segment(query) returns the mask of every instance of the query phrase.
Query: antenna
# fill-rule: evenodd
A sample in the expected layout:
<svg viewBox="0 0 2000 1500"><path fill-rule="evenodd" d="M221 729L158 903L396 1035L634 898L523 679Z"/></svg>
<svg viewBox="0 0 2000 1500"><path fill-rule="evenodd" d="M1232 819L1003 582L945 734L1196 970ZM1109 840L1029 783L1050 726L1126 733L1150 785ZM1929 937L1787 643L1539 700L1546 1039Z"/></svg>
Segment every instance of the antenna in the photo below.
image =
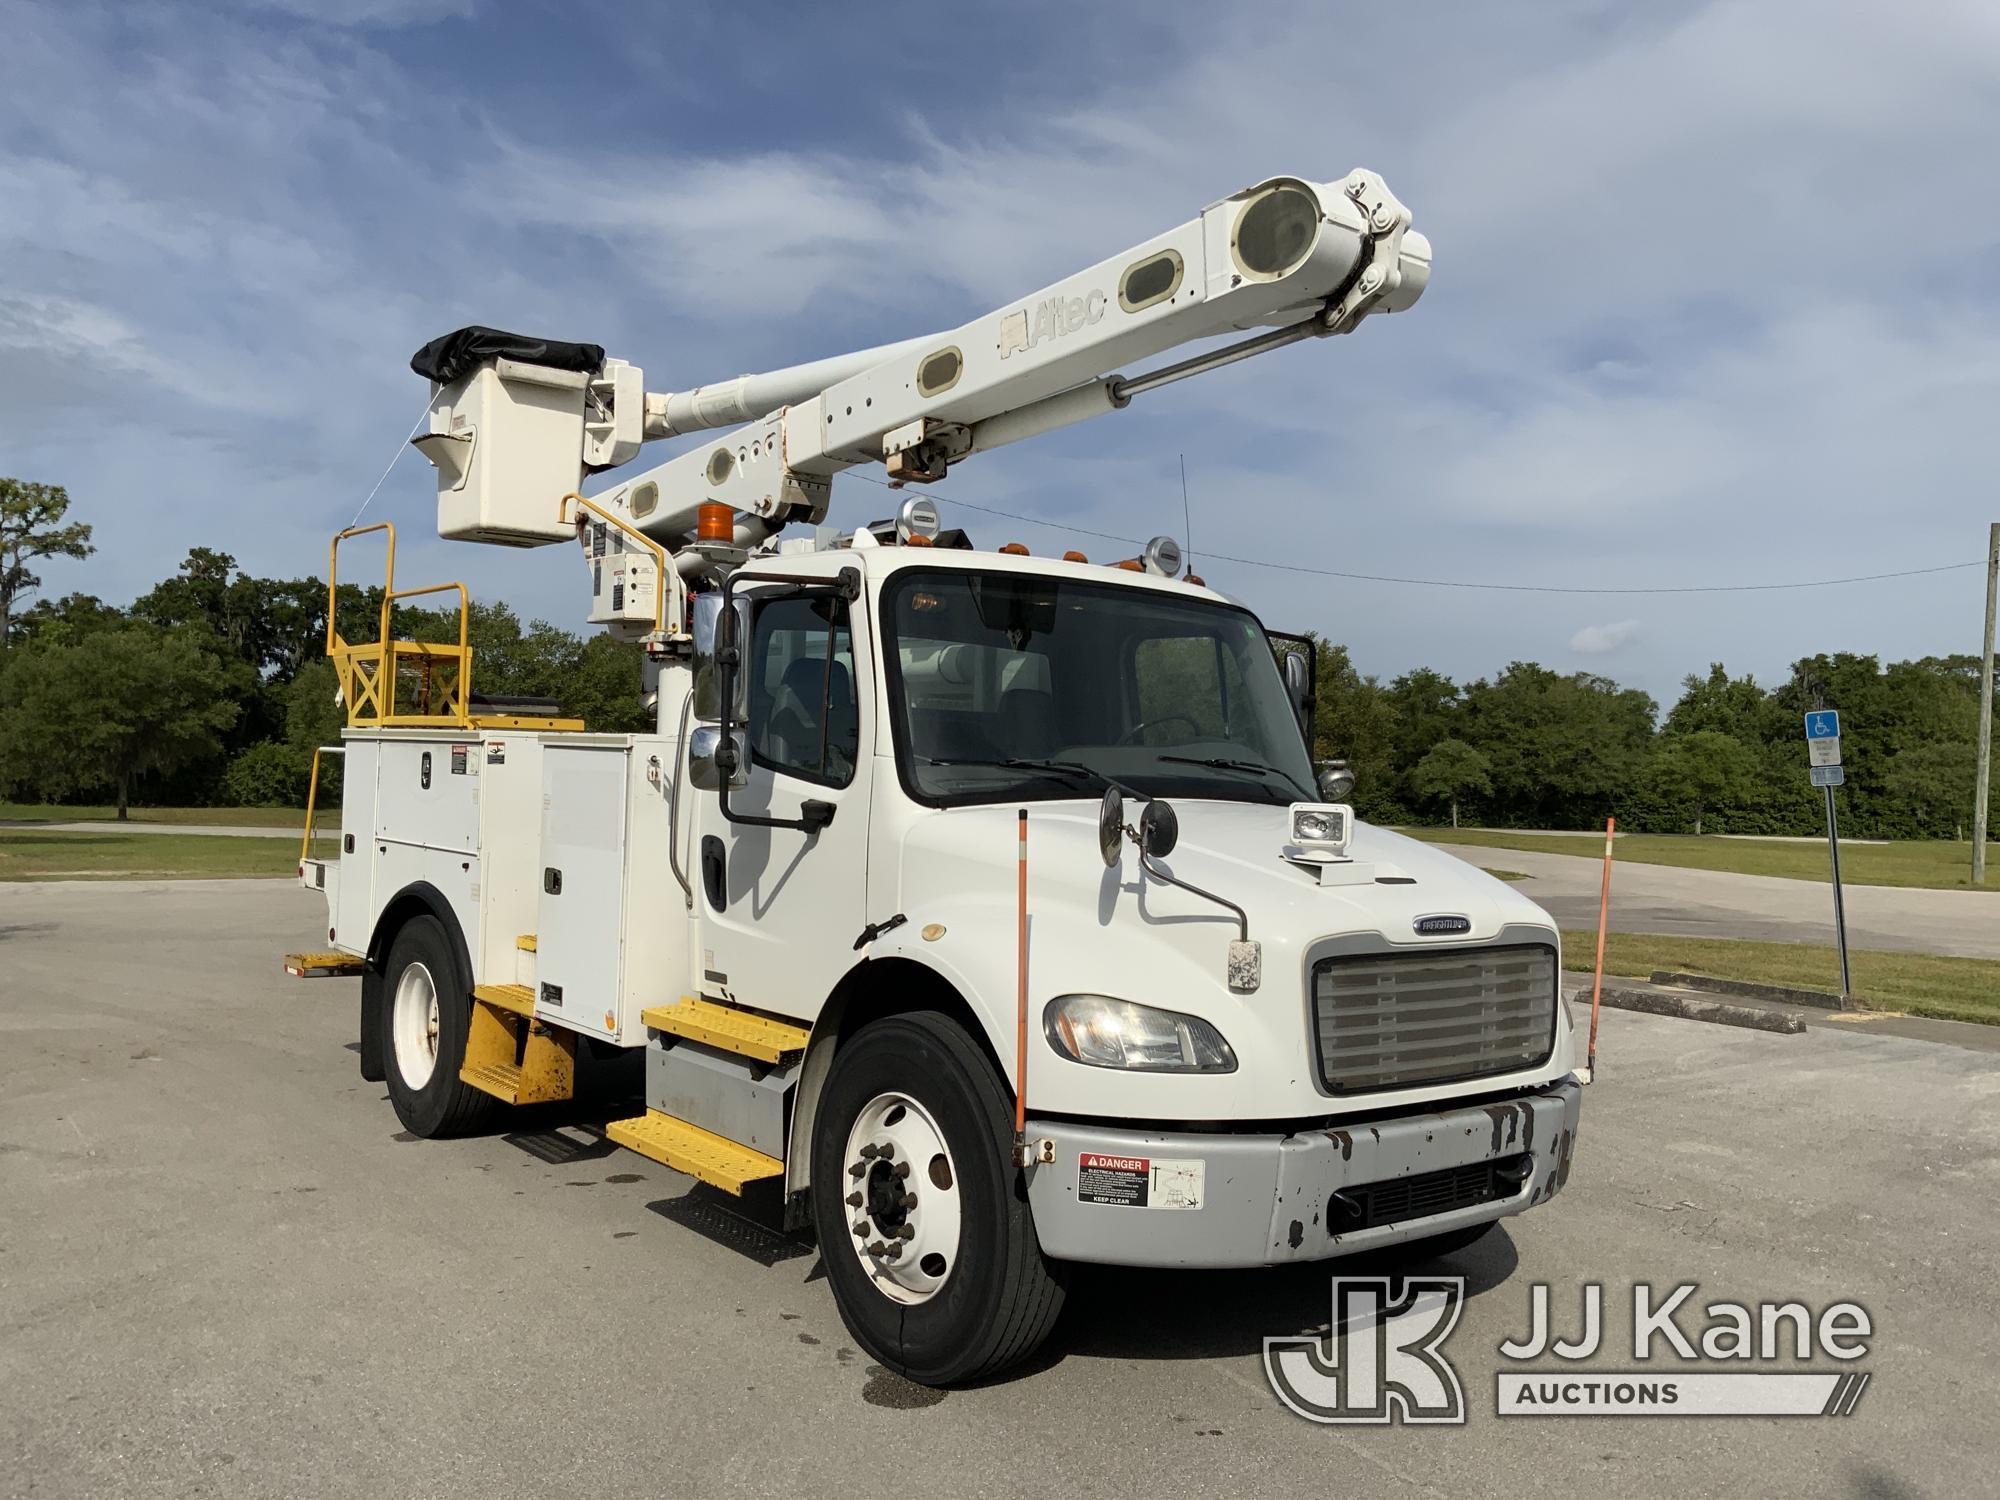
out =
<svg viewBox="0 0 2000 1500"><path fill-rule="evenodd" d="M1191 509L1188 496L1185 456L1184 452L1179 455L1181 486L1183 491L1184 515L1185 571L1192 572L1194 556L1192 544L1191 519Z"/></svg>

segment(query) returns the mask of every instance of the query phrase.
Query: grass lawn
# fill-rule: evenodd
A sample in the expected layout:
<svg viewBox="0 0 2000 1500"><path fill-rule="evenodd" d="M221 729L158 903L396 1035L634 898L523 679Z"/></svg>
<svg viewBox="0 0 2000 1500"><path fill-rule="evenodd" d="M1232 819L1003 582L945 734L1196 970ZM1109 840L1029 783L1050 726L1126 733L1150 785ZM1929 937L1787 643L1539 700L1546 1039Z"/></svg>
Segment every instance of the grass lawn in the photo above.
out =
<svg viewBox="0 0 2000 1500"><path fill-rule="evenodd" d="M128 808L128 821L147 824L285 828L296 831L303 827L303 809L254 807L144 808ZM10 822L72 822L116 820L116 809L111 806L61 806L22 804L0 801L0 826ZM318 810L322 821L330 817L334 826L338 825L339 807L322 804Z"/></svg>
<svg viewBox="0 0 2000 1500"><path fill-rule="evenodd" d="M1606 940L1605 974L1644 978L1661 969L1838 993L1838 956L1831 946L1613 933ZM1852 951L1849 957L1857 996L1867 1008L1954 1020L2000 1024L2000 961L1875 951ZM1594 963L1595 930L1563 933L1565 963L1570 970L1588 972Z"/></svg>
<svg viewBox="0 0 2000 1500"><path fill-rule="evenodd" d="M1620 861L1824 881L1829 875L1825 843L1684 836L1636 834L1618 837L1615 857ZM1872 885L1946 889L1969 889L1970 842L1913 840L1881 844L1842 843L1843 881ZM1522 850L1602 860L1601 838L1441 828L1406 828L1401 831L1431 842ZM1992 848L1985 889L2000 892L2000 848Z"/></svg>
<svg viewBox="0 0 2000 1500"><path fill-rule="evenodd" d="M288 877L296 875L299 850L298 838L263 838L181 834L56 832L0 827L0 881L49 880L58 879ZM330 854L335 845L329 837L320 843Z"/></svg>

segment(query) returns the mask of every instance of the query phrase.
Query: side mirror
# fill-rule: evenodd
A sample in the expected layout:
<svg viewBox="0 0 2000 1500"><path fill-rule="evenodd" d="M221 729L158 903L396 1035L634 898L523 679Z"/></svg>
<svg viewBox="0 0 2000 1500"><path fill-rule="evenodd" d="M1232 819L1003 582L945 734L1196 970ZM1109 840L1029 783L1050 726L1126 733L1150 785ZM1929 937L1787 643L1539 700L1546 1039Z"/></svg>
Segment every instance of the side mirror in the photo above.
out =
<svg viewBox="0 0 2000 1500"><path fill-rule="evenodd" d="M710 591L693 597L690 613L690 628L694 649L694 718L713 722L721 718L718 648L728 645L740 647L748 639L749 599L736 598L730 622L723 621L721 591ZM731 706L730 719L739 725L747 719L749 674L741 669L740 663L735 675L735 701Z"/></svg>
<svg viewBox="0 0 2000 1500"><path fill-rule="evenodd" d="M1178 839L1178 817L1170 803L1155 799L1148 802L1141 819L1139 831L1141 846L1146 854L1155 858L1164 858L1176 847Z"/></svg>
<svg viewBox="0 0 2000 1500"><path fill-rule="evenodd" d="M1347 803L1355 785L1355 777L1345 760L1331 760L1318 764L1317 784L1323 800L1330 803Z"/></svg>
<svg viewBox="0 0 2000 1500"><path fill-rule="evenodd" d="M687 748L689 780L695 788L706 791L719 791L723 773L717 763L718 752L723 748L719 726L703 724L695 726L690 733ZM732 788L742 788L748 783L748 759L745 738L741 731L733 731L731 736L733 755L733 764L728 781Z"/></svg>
<svg viewBox="0 0 2000 1500"><path fill-rule="evenodd" d="M1107 787L1100 808L1098 823L1098 837L1101 855L1107 868L1116 868L1120 862L1124 832L1122 797L1117 787Z"/></svg>
<svg viewBox="0 0 2000 1500"><path fill-rule="evenodd" d="M1296 650L1284 654L1282 669L1285 689L1296 710L1303 711L1311 685L1309 666L1303 654Z"/></svg>

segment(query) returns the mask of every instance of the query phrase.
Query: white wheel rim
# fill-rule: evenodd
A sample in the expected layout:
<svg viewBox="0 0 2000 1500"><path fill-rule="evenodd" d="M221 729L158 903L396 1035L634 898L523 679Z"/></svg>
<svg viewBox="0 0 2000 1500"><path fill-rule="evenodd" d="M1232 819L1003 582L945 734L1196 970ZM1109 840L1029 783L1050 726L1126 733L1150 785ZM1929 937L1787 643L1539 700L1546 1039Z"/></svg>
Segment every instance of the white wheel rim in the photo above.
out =
<svg viewBox="0 0 2000 1500"><path fill-rule="evenodd" d="M889 1299L909 1306L927 1301L944 1286L956 1265L960 1242L960 1192L957 1168L941 1131L925 1107L904 1093L891 1092L877 1096L860 1111L849 1134L843 1158L845 1173L842 1185L850 1246L872 1283Z"/></svg>
<svg viewBox="0 0 2000 1500"><path fill-rule="evenodd" d="M391 1031L396 1064L405 1082L413 1089L422 1089L432 1077L437 1061L439 1026L439 1006L436 988L429 970L422 963L412 963L401 972L392 1001Z"/></svg>

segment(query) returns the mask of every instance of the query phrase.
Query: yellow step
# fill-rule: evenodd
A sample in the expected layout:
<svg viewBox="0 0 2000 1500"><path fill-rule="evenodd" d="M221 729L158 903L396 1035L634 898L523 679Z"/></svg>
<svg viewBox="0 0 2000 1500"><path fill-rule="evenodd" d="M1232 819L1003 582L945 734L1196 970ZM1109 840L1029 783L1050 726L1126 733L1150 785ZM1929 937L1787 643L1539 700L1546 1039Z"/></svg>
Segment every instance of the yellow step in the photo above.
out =
<svg viewBox="0 0 2000 1500"><path fill-rule="evenodd" d="M479 985L474 988L474 998L484 1003L520 1016L532 1016L534 1009L534 995L526 986L517 984L500 985Z"/></svg>
<svg viewBox="0 0 2000 1500"><path fill-rule="evenodd" d="M644 1116L607 1123L606 1134L615 1143L740 1197L748 1183L782 1175L783 1162L669 1115L649 1110Z"/></svg>
<svg viewBox="0 0 2000 1500"><path fill-rule="evenodd" d="M538 947L538 936L531 933L518 935L516 941L517 949L529 952L536 952Z"/></svg>
<svg viewBox="0 0 2000 1500"><path fill-rule="evenodd" d="M527 1104L566 1100L574 1097L575 1033L533 1020L531 992L523 985L476 986L460 1080L509 1104Z"/></svg>
<svg viewBox="0 0 2000 1500"><path fill-rule="evenodd" d="M644 1009L641 1019L646 1026L764 1063L776 1064L803 1051L811 1037L809 1029L702 999L685 998L675 1004Z"/></svg>
<svg viewBox="0 0 2000 1500"><path fill-rule="evenodd" d="M284 968L287 973L300 978L352 976L362 973L365 967L365 958L341 952L290 953L284 957Z"/></svg>
<svg viewBox="0 0 2000 1500"><path fill-rule="evenodd" d="M469 1064L462 1068L460 1075L462 1081L510 1104L520 1102L519 1097L522 1071L519 1065L511 1062L489 1062L478 1066Z"/></svg>

